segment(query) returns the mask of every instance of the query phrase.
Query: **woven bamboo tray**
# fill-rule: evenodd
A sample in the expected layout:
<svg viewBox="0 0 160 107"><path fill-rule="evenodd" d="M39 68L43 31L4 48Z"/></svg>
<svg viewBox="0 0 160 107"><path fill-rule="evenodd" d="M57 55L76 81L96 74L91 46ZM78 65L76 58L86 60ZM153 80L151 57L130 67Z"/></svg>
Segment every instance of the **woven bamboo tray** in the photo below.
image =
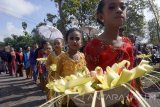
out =
<svg viewBox="0 0 160 107"><path fill-rule="evenodd" d="M119 102L123 100L123 98L124 98L128 95L129 91L125 88L122 86L118 86L120 87L116 87L110 90L103 91L104 95L105 103L106 107L109 106L110 106ZM69 95L69 96L75 104L79 107L91 107L92 101L94 94L95 93L91 93L82 95L74 94ZM96 103L95 107L101 107L101 99L100 92L98 92L96 99Z"/></svg>

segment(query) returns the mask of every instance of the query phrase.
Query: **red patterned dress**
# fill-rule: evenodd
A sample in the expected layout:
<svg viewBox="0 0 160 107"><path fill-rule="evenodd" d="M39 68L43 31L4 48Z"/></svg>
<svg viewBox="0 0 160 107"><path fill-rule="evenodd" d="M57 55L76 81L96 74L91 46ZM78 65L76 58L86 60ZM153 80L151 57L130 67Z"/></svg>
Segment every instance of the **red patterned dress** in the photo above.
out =
<svg viewBox="0 0 160 107"><path fill-rule="evenodd" d="M131 64L129 68L130 70L133 66L134 62L133 47L133 45L130 40L126 37L122 37L121 39L123 44L119 47L114 47L116 46L106 44L105 42L97 38L92 39L86 46L84 51L87 64L87 68L88 66L89 70L93 70L98 66L102 67L103 71L104 69L105 71L107 66L111 66L115 63L117 63L123 60L127 60L130 61ZM135 106L133 107L138 107L138 103L133 97L132 103L131 101L130 107ZM132 85L134 86L134 80Z"/></svg>
<svg viewBox="0 0 160 107"><path fill-rule="evenodd" d="M131 64L130 68L134 67L133 66L134 59L133 52L133 47L131 41L126 37L122 37L122 39L123 45L120 47L116 47L112 45L107 45L104 41L100 40L97 38L95 38L88 43L85 48L85 55L87 63L87 67L91 70L94 70L96 66L99 66L103 68L104 71L106 67L107 66L111 66L115 63L119 62L123 60L127 60L131 62Z"/></svg>

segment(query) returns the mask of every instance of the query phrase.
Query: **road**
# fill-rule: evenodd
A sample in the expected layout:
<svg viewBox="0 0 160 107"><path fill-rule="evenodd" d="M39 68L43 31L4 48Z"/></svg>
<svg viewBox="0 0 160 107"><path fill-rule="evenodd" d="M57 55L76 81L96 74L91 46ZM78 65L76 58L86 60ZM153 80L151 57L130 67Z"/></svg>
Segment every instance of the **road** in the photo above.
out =
<svg viewBox="0 0 160 107"><path fill-rule="evenodd" d="M2 73L0 76L0 107L36 107L42 104L46 101L46 97L44 93L41 90L37 83L34 83L32 79L26 79L26 77L14 77L10 76L7 74ZM147 102L152 106L150 107L159 107L160 103L160 88L157 87L160 87L160 80L157 84L157 86L153 84L150 80L144 79L143 78L144 86L144 90L149 94L150 98L145 98ZM157 75L155 73L151 75ZM158 77L160 77L159 75Z"/></svg>
<svg viewBox="0 0 160 107"><path fill-rule="evenodd" d="M26 77L16 77L8 76L8 75L3 73L3 74L0 75L0 107L36 107L44 103L46 98L45 94L43 93L36 83L34 83L32 79L26 79Z"/></svg>

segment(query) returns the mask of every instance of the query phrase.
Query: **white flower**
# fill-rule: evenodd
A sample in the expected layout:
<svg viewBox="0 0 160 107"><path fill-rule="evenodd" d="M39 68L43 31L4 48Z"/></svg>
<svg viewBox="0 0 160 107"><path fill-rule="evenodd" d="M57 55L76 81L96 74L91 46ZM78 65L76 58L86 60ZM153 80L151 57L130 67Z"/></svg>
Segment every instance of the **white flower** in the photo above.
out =
<svg viewBox="0 0 160 107"><path fill-rule="evenodd" d="M123 44L122 37L117 37L117 40L113 40L112 43L113 41L113 46L117 47L121 47Z"/></svg>

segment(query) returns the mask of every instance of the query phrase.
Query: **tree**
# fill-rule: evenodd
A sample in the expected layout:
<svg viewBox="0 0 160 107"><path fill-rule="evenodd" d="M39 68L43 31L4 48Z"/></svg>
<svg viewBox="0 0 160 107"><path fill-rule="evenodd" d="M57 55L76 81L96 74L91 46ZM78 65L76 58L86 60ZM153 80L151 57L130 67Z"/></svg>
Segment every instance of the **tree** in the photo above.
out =
<svg viewBox="0 0 160 107"><path fill-rule="evenodd" d="M34 41L32 37L30 36L25 36L11 35L11 37L4 38L4 42L5 46L8 45L15 48L16 49L18 49L20 47L24 48L23 49L27 47L27 46L31 46Z"/></svg>
<svg viewBox="0 0 160 107"><path fill-rule="evenodd" d="M87 25L96 25L95 14L96 14L95 10L96 12L96 7L99 1L100 0L52 0L50 1L54 1L57 5L59 13L59 20L57 21L59 24L58 28L64 33L68 26L73 20L74 17L76 19L73 21L77 21L78 28L79 27L81 27Z"/></svg>
<svg viewBox="0 0 160 107"><path fill-rule="evenodd" d="M125 25L125 30L127 31L125 31L127 35L130 33L132 33L136 35L137 36L143 36L144 34L144 25L145 27L144 16L143 11L146 7L147 9L147 2L144 0L128 0L127 3L127 19Z"/></svg>
<svg viewBox="0 0 160 107"><path fill-rule="evenodd" d="M96 25L96 16L95 18L97 5L99 1L100 0L70 0L66 2L65 1L63 7L63 11L65 14L65 16L71 16L73 15L76 19L79 22L77 23L79 27L81 27L85 25ZM73 19L68 19L71 20Z"/></svg>
<svg viewBox="0 0 160 107"><path fill-rule="evenodd" d="M155 18L151 20L148 22L148 29L150 37L150 42L154 44L158 44L158 39L157 32L157 28L154 26L157 26L156 19ZM159 30L160 32L160 29Z"/></svg>
<svg viewBox="0 0 160 107"><path fill-rule="evenodd" d="M150 5L150 9L153 13L155 17L155 21L156 25L155 24L156 30L155 28L157 36L157 37L160 43L160 32L159 34L160 26L160 12L159 14L160 9L158 7L154 2L156 1L154 0L148 0L148 4Z"/></svg>
<svg viewBox="0 0 160 107"><path fill-rule="evenodd" d="M52 23L53 26L56 26L56 22L54 22L54 19L58 17L55 15L50 14L52 13L47 13L47 20Z"/></svg>
<svg viewBox="0 0 160 107"><path fill-rule="evenodd" d="M35 43L40 43L42 39L43 41L44 37L43 36L39 34L38 29L39 26L37 26L37 27L33 29L31 33L32 37L32 39L34 42ZM42 25L43 25L43 24L42 23Z"/></svg>
<svg viewBox="0 0 160 107"><path fill-rule="evenodd" d="M23 30L25 36L28 35L28 32L26 31L27 27L27 23L26 22L22 22L22 26Z"/></svg>
<svg viewBox="0 0 160 107"><path fill-rule="evenodd" d="M50 1L54 1L56 4L58 8L59 16L60 21L59 22L59 27L57 27L59 30L60 28L60 30L64 35L65 33L65 27L66 19L62 11L63 2L65 2L65 0L52 0Z"/></svg>
<svg viewBox="0 0 160 107"><path fill-rule="evenodd" d="M46 25L47 25L45 21L44 22L40 22L36 27L36 29L41 26ZM32 31L33 31L33 30L32 29Z"/></svg>
<svg viewBox="0 0 160 107"><path fill-rule="evenodd" d="M68 25L70 25L74 18L74 21L78 21L77 22L78 27L87 26L97 26L96 19L96 11L97 5L99 1L100 0L54 0L54 2L57 3L59 11L60 18L59 23L61 23L60 29L63 25L63 30L64 28L66 29ZM127 34L132 33L136 34L134 35L143 36L144 34L144 24L145 26L143 10L148 7L147 0L128 0L127 3L127 13L128 15L126 23L125 22L126 32Z"/></svg>
<svg viewBox="0 0 160 107"><path fill-rule="evenodd" d="M9 45L12 44L12 38L8 37L4 38L4 43L5 45Z"/></svg>
<svg viewBox="0 0 160 107"><path fill-rule="evenodd" d="M22 26L23 30L26 30L27 26L27 23L26 22L22 22Z"/></svg>
<svg viewBox="0 0 160 107"><path fill-rule="evenodd" d="M4 47L5 46L4 42L1 42L0 40L0 47Z"/></svg>

